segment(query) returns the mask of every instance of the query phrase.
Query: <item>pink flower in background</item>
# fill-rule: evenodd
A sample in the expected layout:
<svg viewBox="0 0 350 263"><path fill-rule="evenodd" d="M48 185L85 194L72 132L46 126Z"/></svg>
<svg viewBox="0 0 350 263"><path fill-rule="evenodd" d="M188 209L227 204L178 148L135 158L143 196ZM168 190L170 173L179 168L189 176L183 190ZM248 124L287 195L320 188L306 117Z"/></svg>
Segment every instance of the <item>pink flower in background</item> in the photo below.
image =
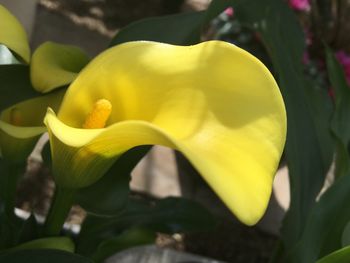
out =
<svg viewBox="0 0 350 263"><path fill-rule="evenodd" d="M304 51L302 59L302 63L306 65L310 63L310 56L308 52L309 51Z"/></svg>
<svg viewBox="0 0 350 263"><path fill-rule="evenodd" d="M289 3L290 7L296 10L301 11L309 11L310 9L310 0L289 0Z"/></svg>
<svg viewBox="0 0 350 263"><path fill-rule="evenodd" d="M337 52L336 53L336 57L339 62L343 67L346 78L349 85L350 85L350 57L347 53L342 50L341 50Z"/></svg>
<svg viewBox="0 0 350 263"><path fill-rule="evenodd" d="M313 40L311 30L310 32L309 28L304 28L305 41L306 45L306 49L303 54L302 61L303 65L304 63L305 65L310 63L310 55L308 49L312 44Z"/></svg>
<svg viewBox="0 0 350 263"><path fill-rule="evenodd" d="M228 7L224 12L227 16L232 17L234 13L234 11L232 7Z"/></svg>
<svg viewBox="0 0 350 263"><path fill-rule="evenodd" d="M341 50L337 52L336 53L336 57L340 63L344 66L350 65L350 57L345 51Z"/></svg>
<svg viewBox="0 0 350 263"><path fill-rule="evenodd" d="M313 42L313 37L312 33L309 28L304 28L305 41L307 46L311 46Z"/></svg>

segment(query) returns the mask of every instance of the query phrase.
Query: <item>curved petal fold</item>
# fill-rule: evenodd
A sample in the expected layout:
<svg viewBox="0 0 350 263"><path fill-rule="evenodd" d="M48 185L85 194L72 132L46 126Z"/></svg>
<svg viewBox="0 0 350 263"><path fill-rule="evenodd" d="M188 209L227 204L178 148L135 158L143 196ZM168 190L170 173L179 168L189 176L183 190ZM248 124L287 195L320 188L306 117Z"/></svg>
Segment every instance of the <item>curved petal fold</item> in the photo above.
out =
<svg viewBox="0 0 350 263"><path fill-rule="evenodd" d="M0 147L3 158L7 159L12 162L23 162L31 152L40 136L46 131L46 127L44 126L43 121L47 107L51 107L57 110L64 94L63 90L49 94L21 102L6 109L0 114Z"/></svg>
<svg viewBox="0 0 350 263"><path fill-rule="evenodd" d="M283 150L286 133L286 115L283 100L273 77L263 64L250 54L235 46L219 41L210 41L198 45L185 47L151 42L131 42L114 47L101 54L84 69L68 89L57 117L49 110L44 121L49 129L56 181L66 187L81 187L86 186L99 179L117 157L132 147L140 145L157 144L167 146L181 151L191 162L218 195L241 221L250 225L256 223L265 211L270 196L273 178ZM100 99L106 99L111 102L113 109L106 128L89 130L80 128L95 102Z"/></svg>
<svg viewBox="0 0 350 263"><path fill-rule="evenodd" d="M5 7L0 4L0 19L1 17L0 26L0 44L3 44L20 56L28 64L30 60L30 50L28 41L26 33L24 29L20 23Z"/></svg>
<svg viewBox="0 0 350 263"><path fill-rule="evenodd" d="M74 80L81 69L89 62L89 58L82 50L77 47L69 45L65 45L52 42L45 42L36 49L32 57L30 71L31 81L34 88L39 92L46 93L56 88L61 87L70 83Z"/></svg>

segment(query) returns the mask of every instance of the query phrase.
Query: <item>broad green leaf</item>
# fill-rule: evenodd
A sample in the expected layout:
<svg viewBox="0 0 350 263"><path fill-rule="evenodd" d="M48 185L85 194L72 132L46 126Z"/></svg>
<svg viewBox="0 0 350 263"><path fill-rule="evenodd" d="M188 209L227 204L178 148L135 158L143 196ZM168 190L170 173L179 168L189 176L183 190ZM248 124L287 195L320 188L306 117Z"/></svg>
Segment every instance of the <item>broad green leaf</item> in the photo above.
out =
<svg viewBox="0 0 350 263"><path fill-rule="evenodd" d="M47 142L44 146L41 152L41 155L44 165L48 167L51 167L51 161L52 163L51 156L51 150L50 143Z"/></svg>
<svg viewBox="0 0 350 263"><path fill-rule="evenodd" d="M149 18L132 23L121 30L113 39L110 46L112 46L130 41L141 40L147 40L180 45L188 45L198 43L200 42L200 35L202 27L212 19L222 12L228 5L230 1L224 0L213 0L207 11L185 13L153 18Z"/></svg>
<svg viewBox="0 0 350 263"><path fill-rule="evenodd" d="M21 263L25 262L38 263L63 263L61 262L68 263L93 263L93 261L89 259L76 254L71 253L59 250L49 249L35 249L31 250L20 250L9 253L3 254L0 255L0 262L13 263Z"/></svg>
<svg viewBox="0 0 350 263"><path fill-rule="evenodd" d="M9 247L14 244L14 240L13 233L14 229L11 223L12 222L9 222L7 214L5 213L5 209L4 200L2 196L1 195L0 202L0 247L0 251L4 249Z"/></svg>
<svg viewBox="0 0 350 263"><path fill-rule="evenodd" d="M125 211L116 217L110 218L103 218L92 216L88 216L83 225L79 238L77 248L78 252L84 254L90 254L93 249L105 240L112 238L129 228L137 226L146 228L157 232L170 233L200 231L211 229L216 226L216 221L212 215L205 209L195 202L179 198L170 197L154 202L150 202L134 199L130 199L129 203Z"/></svg>
<svg viewBox="0 0 350 263"><path fill-rule="evenodd" d="M346 225L343 231L341 241L342 247L349 246L350 244L350 220Z"/></svg>
<svg viewBox="0 0 350 263"><path fill-rule="evenodd" d="M333 54L332 50L326 47L326 56L327 70L331 84L334 90L335 98L335 108L334 113L332 117L331 126L332 131L337 141L337 148L336 171L336 176L341 176L347 174L350 170L350 160L348 150L348 146L350 142L350 88L347 84L346 80L345 75L341 66Z"/></svg>
<svg viewBox="0 0 350 263"><path fill-rule="evenodd" d="M75 246L73 242L70 238L66 237L51 237L47 238L43 238L30 241L19 245L4 252L11 252L20 250L35 249L54 249L61 250L69 252L74 252L75 248Z"/></svg>
<svg viewBox="0 0 350 263"><path fill-rule="evenodd" d="M122 155L101 179L89 187L83 188L78 191L77 200L80 205L88 212L98 215L117 215L124 209L129 197L130 188L129 187L129 183L131 179L131 172L144 155L145 155L151 147L145 146L147 147L138 147L133 149Z"/></svg>
<svg viewBox="0 0 350 263"><path fill-rule="evenodd" d="M35 97L40 95L40 93L36 92L33 88L30 81L29 74L29 66L25 65L17 64L11 65L0 65L0 83L1 81L0 90L1 95L0 104L0 111L12 105L21 101Z"/></svg>
<svg viewBox="0 0 350 263"><path fill-rule="evenodd" d="M120 251L131 247L154 243L156 236L155 232L147 229L141 228L134 228L124 231L119 235L113 238L103 241L97 248L96 252L92 256L93 260L97 262L102 262L108 257Z"/></svg>
<svg viewBox="0 0 350 263"><path fill-rule="evenodd" d="M350 262L350 246L343 248L332 253L324 257L316 262L317 263L346 263Z"/></svg>
<svg viewBox="0 0 350 263"><path fill-rule="evenodd" d="M26 165L25 163L10 163L4 159L0 159L0 167L1 171L0 178L0 195L4 202L5 213L8 215L9 223L15 227L15 221L11 220L14 215L13 210L15 206L15 192L17 188L17 183L19 178L24 174Z"/></svg>
<svg viewBox="0 0 350 263"><path fill-rule="evenodd" d="M30 59L30 50L28 41L26 33L24 29L20 23L4 6L0 4L0 15L1 19L0 28L0 44L4 44L10 49L17 53L27 64Z"/></svg>
<svg viewBox="0 0 350 263"><path fill-rule="evenodd" d="M119 231L131 226L138 225L146 226L158 231L167 233L171 233L193 231L199 231L213 227L216 223L216 221L208 211L200 205L192 201L181 198L170 197L153 202L149 202L142 200L130 199L126 210L121 214L115 217L109 218L105 218L89 217L84 223L81 236L108 231L109 227ZM96 224L97 221L103 224Z"/></svg>
<svg viewBox="0 0 350 263"><path fill-rule="evenodd" d="M35 214L31 214L29 218L23 223L23 225L20 230L18 239L18 243L23 243L31 241L29 240L37 239L39 235L39 226L34 215Z"/></svg>
<svg viewBox="0 0 350 263"><path fill-rule="evenodd" d="M0 111L20 101L28 99L38 95L39 94L33 88L30 81L29 74L29 66L21 64L20 65L18 61L9 50L8 48L3 45L0 45L0 91L1 95L0 104Z"/></svg>
<svg viewBox="0 0 350 263"><path fill-rule="evenodd" d="M342 234L346 226L350 219L350 211L348 208L350 197L350 174L341 177L329 188L310 212L310 216L307 220L303 234L297 246L290 255L288 262L293 262L304 263L315 262L317 258L324 256L342 247Z"/></svg>
<svg viewBox="0 0 350 263"><path fill-rule="evenodd" d="M328 129L324 130L325 122L314 116L315 101L307 90L310 88L303 75L302 58L305 43L302 31L294 14L284 1L276 0L261 1L257 0L233 0L236 16L246 25L259 32L263 42L270 56L286 106L288 125L287 140L285 152L286 153L291 183L291 204L290 209L284 221L282 232L282 238L286 249L292 248L298 241L303 231L306 219L322 186L333 157L333 145ZM325 104L319 103L318 107L323 107Z"/></svg>
<svg viewBox="0 0 350 263"><path fill-rule="evenodd" d="M112 40L110 46L118 45L125 42L139 40L143 40L158 41L173 44L194 44L199 42L199 37L198 30L200 25L203 12L190 12L192 13L187 13L172 15L161 17L149 18L132 23L121 30L117 34ZM178 30L182 28L186 30Z"/></svg>
<svg viewBox="0 0 350 263"><path fill-rule="evenodd" d="M230 1L226 0L212 0L207 10L206 9L202 19L202 26L204 26L221 13L227 8L230 6Z"/></svg>

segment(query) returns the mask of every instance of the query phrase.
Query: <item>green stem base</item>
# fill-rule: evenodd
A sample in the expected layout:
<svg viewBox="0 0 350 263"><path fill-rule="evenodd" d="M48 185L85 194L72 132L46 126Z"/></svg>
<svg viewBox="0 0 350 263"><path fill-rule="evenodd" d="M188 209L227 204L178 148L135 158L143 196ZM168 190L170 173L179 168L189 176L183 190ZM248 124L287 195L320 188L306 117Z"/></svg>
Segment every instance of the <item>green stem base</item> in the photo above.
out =
<svg viewBox="0 0 350 263"><path fill-rule="evenodd" d="M44 226L44 230L43 234L48 237L51 236L58 236L60 233L73 203L75 194L75 190L62 188L56 186L55 194L54 195L49 212L46 219Z"/></svg>

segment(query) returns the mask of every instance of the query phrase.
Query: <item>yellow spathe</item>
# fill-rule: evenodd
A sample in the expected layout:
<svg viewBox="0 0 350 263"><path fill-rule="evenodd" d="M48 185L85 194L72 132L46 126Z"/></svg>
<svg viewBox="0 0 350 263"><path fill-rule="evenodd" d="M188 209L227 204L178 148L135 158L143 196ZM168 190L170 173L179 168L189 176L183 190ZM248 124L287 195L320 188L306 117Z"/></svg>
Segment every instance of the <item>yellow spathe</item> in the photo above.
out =
<svg viewBox="0 0 350 263"><path fill-rule="evenodd" d="M102 53L86 67L68 89L57 117L50 109L46 115L45 122L49 130L55 180L62 187L75 188L87 186L99 179L118 156L134 146L153 144L163 145L179 150L187 157L222 200L242 222L251 225L257 222L265 211L271 192L273 178L283 150L286 134L286 116L284 104L277 84L268 70L259 60L236 46L220 41L211 41L192 46L176 46L160 43L140 41L126 43L112 48ZM106 128L94 129L82 129L83 124L99 99L105 99L112 103L112 112L106 124Z"/></svg>
<svg viewBox="0 0 350 263"><path fill-rule="evenodd" d="M38 139L47 130L43 124L43 121L47 107L58 109L59 106L64 94L64 89L56 92L39 97L27 100L14 105L4 110L0 115L0 148L2 153L2 157L12 163L20 163L26 160L26 159L33 149Z"/></svg>
<svg viewBox="0 0 350 263"><path fill-rule="evenodd" d="M69 84L74 80L80 71L89 61L88 56L80 49L74 46L60 44L52 42L45 42L36 49L32 56L30 68L30 74L32 85L38 91L42 93L46 93L51 91L56 88Z"/></svg>
<svg viewBox="0 0 350 263"><path fill-rule="evenodd" d="M20 23L5 7L0 4L0 44L3 44L16 53L27 63L29 63L30 57L30 50L28 41L26 33L24 29Z"/></svg>

